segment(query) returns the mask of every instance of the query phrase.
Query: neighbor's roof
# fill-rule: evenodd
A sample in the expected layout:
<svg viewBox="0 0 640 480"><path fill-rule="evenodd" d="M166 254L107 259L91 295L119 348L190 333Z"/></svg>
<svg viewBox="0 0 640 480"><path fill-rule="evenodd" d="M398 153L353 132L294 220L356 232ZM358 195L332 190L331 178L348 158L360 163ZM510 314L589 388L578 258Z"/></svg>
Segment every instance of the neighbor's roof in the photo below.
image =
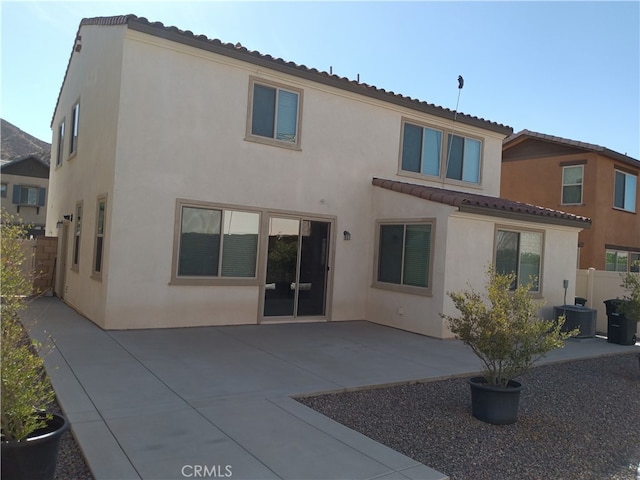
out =
<svg viewBox="0 0 640 480"><path fill-rule="evenodd" d="M626 163L635 167L640 168L640 161L631 157L598 145L583 142L531 131L525 129L510 136L503 140L503 147L508 148L513 145L519 144L528 139L532 139L568 146L587 151L601 154L622 162Z"/></svg>
<svg viewBox="0 0 640 480"><path fill-rule="evenodd" d="M527 221L531 222L562 225L584 228L589 228L592 220L589 218L526 203L514 201L503 198L483 195L403 182L392 180L387 180L373 177L372 185L435 202L457 207L460 211L479 214Z"/></svg>
<svg viewBox="0 0 640 480"><path fill-rule="evenodd" d="M509 135L514 132L511 127L459 112L438 106L360 82L305 66L246 49L239 44L224 43L216 39L210 39L204 35L197 35L189 31L184 31L172 26L168 27L159 22L150 22L145 18L132 15L86 18L81 21L76 38L77 40L83 26L97 25L102 26L125 25L130 29L229 57L330 86L409 108L413 110L451 120L455 118L457 122L474 126L505 135ZM74 45L62 86L64 84L75 49ZM58 106L58 101L54 110L54 116Z"/></svg>

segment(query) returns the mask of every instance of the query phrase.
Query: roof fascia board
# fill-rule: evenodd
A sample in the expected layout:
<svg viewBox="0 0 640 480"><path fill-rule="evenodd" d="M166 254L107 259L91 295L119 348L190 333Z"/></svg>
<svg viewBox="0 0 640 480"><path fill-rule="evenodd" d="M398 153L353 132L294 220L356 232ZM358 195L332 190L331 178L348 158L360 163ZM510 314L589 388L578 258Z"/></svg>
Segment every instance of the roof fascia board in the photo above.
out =
<svg viewBox="0 0 640 480"><path fill-rule="evenodd" d="M245 50L234 50L222 44L218 45L208 39L204 40L196 36L186 35L180 32L146 23L139 22L134 19L130 19L127 24L129 29L221 55L301 78L311 81L397 105L412 110L450 120L462 123L504 135L512 134L512 128L492 123L488 121L472 117L450 110L389 92L354 81L350 81L336 76L324 75L315 69L303 70L284 61L273 60Z"/></svg>
<svg viewBox="0 0 640 480"><path fill-rule="evenodd" d="M586 221L561 218L549 216L524 214L523 213L499 210L463 204L458 207L461 212L497 217L520 221L525 221L529 223L539 223L564 226L574 227L583 229L591 227L591 223Z"/></svg>

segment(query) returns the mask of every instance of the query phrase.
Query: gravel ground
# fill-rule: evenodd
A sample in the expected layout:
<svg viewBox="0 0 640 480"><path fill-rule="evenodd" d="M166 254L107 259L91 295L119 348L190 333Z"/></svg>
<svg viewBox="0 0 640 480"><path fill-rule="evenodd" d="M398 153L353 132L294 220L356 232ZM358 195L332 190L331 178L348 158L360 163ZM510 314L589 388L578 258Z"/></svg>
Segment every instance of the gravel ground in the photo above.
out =
<svg viewBox="0 0 640 480"><path fill-rule="evenodd" d="M83 456L70 430L64 433L61 439L58 460L56 468L56 474L54 478L58 480L95 480L86 464ZM60 414L61 410L58 404L54 403L48 410L54 413Z"/></svg>
<svg viewBox="0 0 640 480"><path fill-rule="evenodd" d="M298 401L363 434L449 476L453 480L525 480L529 479L598 480L640 480L640 372L638 355L634 353L537 367L520 379L524 385L520 400L519 421L513 425L496 426L477 421L470 413L470 393L466 378L301 398Z"/></svg>

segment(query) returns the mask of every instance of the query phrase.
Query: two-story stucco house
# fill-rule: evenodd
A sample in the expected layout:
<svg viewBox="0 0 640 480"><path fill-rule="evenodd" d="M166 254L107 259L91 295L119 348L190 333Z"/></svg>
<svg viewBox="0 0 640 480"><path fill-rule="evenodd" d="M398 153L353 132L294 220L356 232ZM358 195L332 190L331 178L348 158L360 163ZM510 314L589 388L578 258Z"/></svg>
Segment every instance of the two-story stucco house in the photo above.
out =
<svg viewBox="0 0 640 480"><path fill-rule="evenodd" d="M505 139L503 147L503 162L501 186L501 195L508 198L564 211L591 218L593 227L579 233L579 268L584 269L592 267L599 270L618 271L638 271L634 263L640 260L640 200L637 194L638 178L640 174L640 161L601 146L524 130Z"/></svg>
<svg viewBox="0 0 640 480"><path fill-rule="evenodd" d="M335 321L364 319L444 339L451 336L439 313L454 313L446 292L473 285L481 289L487 265L517 272L521 281L536 276L533 294L547 301L546 314L563 299L563 279L574 280L578 233L591 224L587 218L499 198L502 142L512 128L458 112L436 106L208 38L133 16L85 19L81 22L52 120L53 152L47 234L60 236L56 294L103 328L114 329L260 323L284 321Z"/></svg>
<svg viewBox="0 0 640 480"><path fill-rule="evenodd" d="M3 164L0 168L1 182L1 207L27 225L27 234L35 236L45 235L47 189L49 181L50 166L36 155L29 155L25 157L14 159Z"/></svg>

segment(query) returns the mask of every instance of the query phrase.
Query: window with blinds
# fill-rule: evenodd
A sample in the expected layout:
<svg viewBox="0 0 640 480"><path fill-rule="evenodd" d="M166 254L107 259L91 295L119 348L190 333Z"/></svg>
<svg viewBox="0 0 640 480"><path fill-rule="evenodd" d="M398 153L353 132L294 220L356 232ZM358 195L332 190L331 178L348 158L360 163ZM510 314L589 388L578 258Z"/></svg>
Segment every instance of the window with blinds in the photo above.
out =
<svg viewBox="0 0 640 480"><path fill-rule="evenodd" d="M379 227L378 250L377 282L385 284L392 284L426 289L430 287L430 270L432 251L432 223L382 223Z"/></svg>
<svg viewBox="0 0 640 480"><path fill-rule="evenodd" d="M301 92L294 89L283 88L277 85L252 81L251 89L250 116L248 138L255 140L266 139L284 146L299 146L299 127Z"/></svg>
<svg viewBox="0 0 640 480"><path fill-rule="evenodd" d="M259 213L195 205L181 205L180 211L177 277L220 278L255 278L257 274L257 255L260 218Z"/></svg>

